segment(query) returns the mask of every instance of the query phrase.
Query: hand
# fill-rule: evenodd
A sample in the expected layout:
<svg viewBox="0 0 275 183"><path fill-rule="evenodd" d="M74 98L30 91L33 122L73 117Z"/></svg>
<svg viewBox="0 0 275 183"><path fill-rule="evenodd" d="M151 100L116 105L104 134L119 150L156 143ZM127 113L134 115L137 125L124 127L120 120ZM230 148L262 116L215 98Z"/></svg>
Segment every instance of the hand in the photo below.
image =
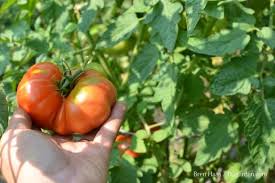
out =
<svg viewBox="0 0 275 183"><path fill-rule="evenodd" d="M82 183L105 183L107 179L109 157L112 149L112 144L119 129L125 112L125 106L118 102L114 107L111 116L101 128L96 132L83 136L85 140L81 140L77 142L73 141L67 137L55 136L49 136L37 130L32 129L32 124L29 116L21 109L17 110L11 119L7 130L1 139L0 153L1 157L0 162L2 172L8 183Z"/></svg>

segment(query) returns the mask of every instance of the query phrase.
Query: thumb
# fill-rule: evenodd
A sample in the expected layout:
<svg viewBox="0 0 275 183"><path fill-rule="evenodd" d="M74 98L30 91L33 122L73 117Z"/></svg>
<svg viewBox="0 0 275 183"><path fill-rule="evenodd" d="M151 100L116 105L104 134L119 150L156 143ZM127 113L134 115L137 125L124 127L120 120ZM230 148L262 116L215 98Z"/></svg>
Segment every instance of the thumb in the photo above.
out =
<svg viewBox="0 0 275 183"><path fill-rule="evenodd" d="M8 129L30 129L32 125L31 119L30 117L23 109L19 108L14 112L14 113L10 120L8 125Z"/></svg>

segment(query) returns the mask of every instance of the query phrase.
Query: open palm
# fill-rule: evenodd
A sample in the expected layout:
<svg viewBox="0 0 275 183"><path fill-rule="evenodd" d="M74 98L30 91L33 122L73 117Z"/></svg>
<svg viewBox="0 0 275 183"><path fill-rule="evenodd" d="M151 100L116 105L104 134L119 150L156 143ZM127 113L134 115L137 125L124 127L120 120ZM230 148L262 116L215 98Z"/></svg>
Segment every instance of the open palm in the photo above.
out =
<svg viewBox="0 0 275 183"><path fill-rule="evenodd" d="M111 116L101 128L97 131L85 136L81 140L76 142L67 137L57 136L49 136L37 130L32 129L32 124L30 118L22 109L17 109L9 123L9 126L5 134L2 136L0 149L1 151L1 169L3 174L9 183L30 183L34 182L53 183L65 182L68 183L72 182L83 183L90 182L101 183L106 182L108 169L109 158L113 142L118 131L125 112L125 106L118 102L114 107Z"/></svg>

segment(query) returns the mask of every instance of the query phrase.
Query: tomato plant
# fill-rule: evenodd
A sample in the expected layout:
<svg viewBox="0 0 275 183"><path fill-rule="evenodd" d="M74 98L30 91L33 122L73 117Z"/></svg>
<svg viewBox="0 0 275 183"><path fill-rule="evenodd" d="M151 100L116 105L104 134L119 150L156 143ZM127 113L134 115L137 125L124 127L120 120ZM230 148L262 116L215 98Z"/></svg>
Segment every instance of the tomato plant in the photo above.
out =
<svg viewBox="0 0 275 183"><path fill-rule="evenodd" d="M127 103L128 109L121 131L131 135L131 145L128 149L140 155L136 158L122 154L114 147L109 170L109 182L175 183L220 182L232 183L241 182L270 182L274 181L275 149L274 141L275 133L275 59L274 0L117 0L113 1L105 0L49 0L45 1L37 0L0 0L0 109L1 133L6 128L8 119L16 106L16 94L19 82L23 76L32 65L49 60L60 68L65 64L73 70L82 69L96 69L112 82L117 90L117 98ZM66 100L73 98L72 93L67 96ZM49 111L54 111L53 106Z"/></svg>

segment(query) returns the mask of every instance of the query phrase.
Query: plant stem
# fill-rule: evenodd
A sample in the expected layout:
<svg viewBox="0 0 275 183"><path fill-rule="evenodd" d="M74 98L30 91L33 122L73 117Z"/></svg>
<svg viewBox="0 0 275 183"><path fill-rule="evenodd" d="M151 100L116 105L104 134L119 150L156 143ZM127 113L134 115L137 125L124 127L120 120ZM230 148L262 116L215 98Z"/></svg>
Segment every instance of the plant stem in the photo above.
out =
<svg viewBox="0 0 275 183"><path fill-rule="evenodd" d="M138 116L142 123L148 135L149 134L150 136L151 133L150 128L141 114L138 114Z"/></svg>
<svg viewBox="0 0 275 183"><path fill-rule="evenodd" d="M87 47L86 47L82 49L78 50L74 52L73 51L73 55L76 55L89 50L93 47L89 46Z"/></svg>
<svg viewBox="0 0 275 183"><path fill-rule="evenodd" d="M164 123L166 122L159 122L161 123L156 123L152 125L149 125L148 128L151 129L156 127L160 127L166 124Z"/></svg>
<svg viewBox="0 0 275 183"><path fill-rule="evenodd" d="M104 56L98 53L97 56L98 59L104 70L110 78L111 77L112 77L111 71L110 70L107 65L105 61L105 58L103 57Z"/></svg>
<svg viewBox="0 0 275 183"><path fill-rule="evenodd" d="M86 49L91 50L91 54L92 53L95 51L96 47L96 42L95 44L96 40L95 42L89 32L86 32L86 35L89 41L91 46L88 46L90 47ZM85 62L84 66L85 68L88 62Z"/></svg>

